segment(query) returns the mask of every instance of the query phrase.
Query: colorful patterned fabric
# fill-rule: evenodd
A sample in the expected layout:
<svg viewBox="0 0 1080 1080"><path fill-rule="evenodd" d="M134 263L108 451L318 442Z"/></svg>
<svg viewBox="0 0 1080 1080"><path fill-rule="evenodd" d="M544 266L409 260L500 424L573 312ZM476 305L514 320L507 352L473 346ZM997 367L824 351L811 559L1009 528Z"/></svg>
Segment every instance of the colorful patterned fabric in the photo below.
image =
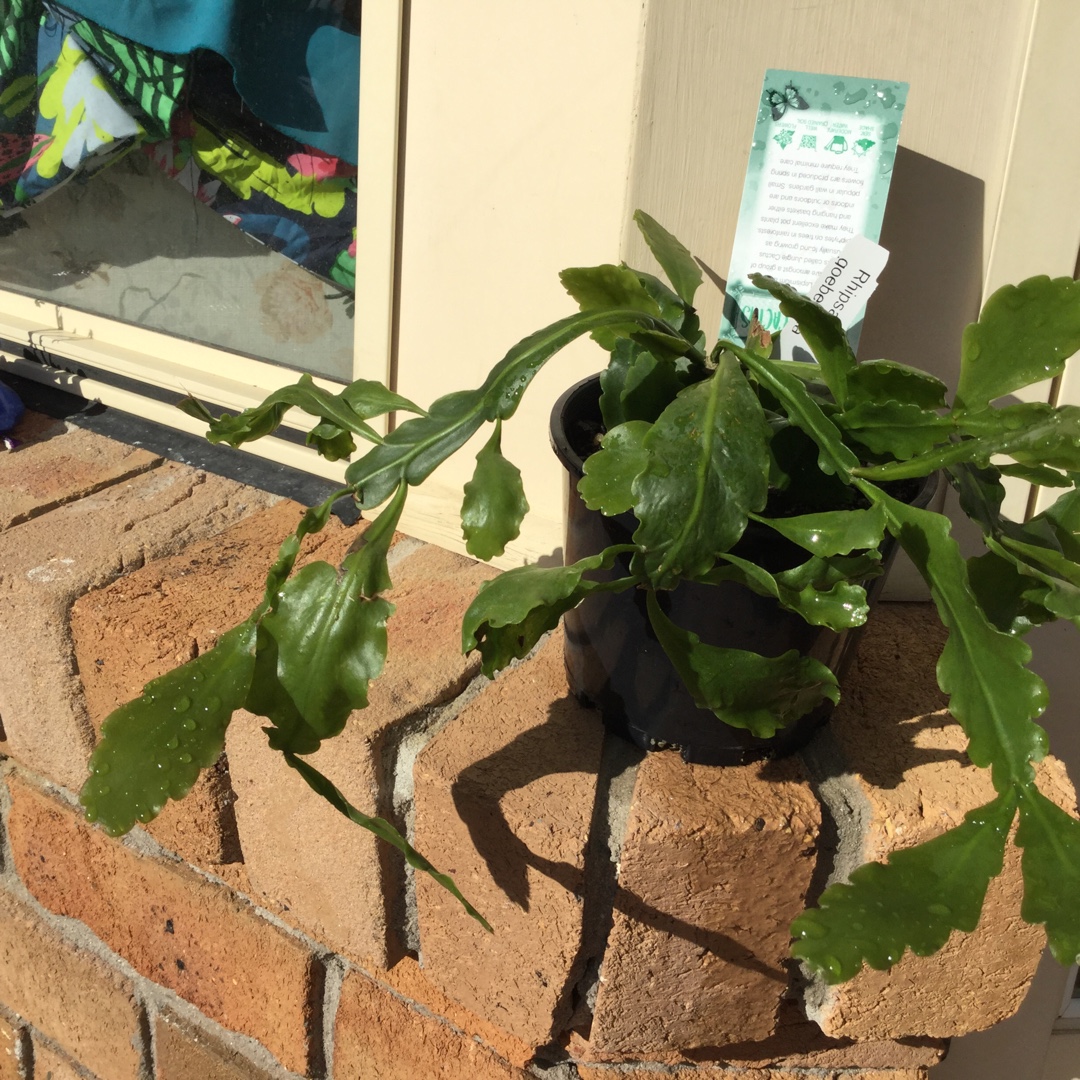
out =
<svg viewBox="0 0 1080 1080"><path fill-rule="evenodd" d="M48 0L9 0L0 35L0 214L11 214L45 196L78 174L89 175L138 147L215 211L298 264L350 291L353 287L355 262L356 168L322 151L276 133L261 146L211 116L216 98L191 92L201 70L197 59L156 52L105 29ZM238 118L244 109L222 106L222 116Z"/></svg>

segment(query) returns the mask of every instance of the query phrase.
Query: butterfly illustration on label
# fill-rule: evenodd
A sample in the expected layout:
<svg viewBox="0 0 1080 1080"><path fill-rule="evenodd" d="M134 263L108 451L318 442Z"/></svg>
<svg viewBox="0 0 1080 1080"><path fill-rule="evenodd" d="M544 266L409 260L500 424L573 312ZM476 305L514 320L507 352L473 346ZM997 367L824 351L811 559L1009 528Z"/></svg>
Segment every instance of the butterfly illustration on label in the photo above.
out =
<svg viewBox="0 0 1080 1080"><path fill-rule="evenodd" d="M765 100L770 108L773 121L780 120L784 115L789 107L798 110L806 110L810 107L793 83L788 83L782 91L766 88L765 93Z"/></svg>

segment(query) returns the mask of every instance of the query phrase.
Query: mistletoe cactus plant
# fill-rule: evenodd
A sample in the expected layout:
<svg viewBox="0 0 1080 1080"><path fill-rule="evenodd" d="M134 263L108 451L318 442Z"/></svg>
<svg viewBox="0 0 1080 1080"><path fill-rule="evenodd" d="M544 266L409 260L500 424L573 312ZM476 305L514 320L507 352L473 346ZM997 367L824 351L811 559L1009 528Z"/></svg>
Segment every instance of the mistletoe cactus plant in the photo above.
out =
<svg viewBox="0 0 1080 1080"><path fill-rule="evenodd" d="M237 446L270 433L293 405L316 417L307 441L331 461L353 456L358 437L372 447L347 466L345 494L373 516L358 547L339 568L318 561L292 572L303 537L325 526L333 499L308 512L268 573L265 597L248 619L221 637L215 648L154 682L107 720L81 796L88 816L116 835L156 816L168 798L180 798L220 753L232 711L243 707L266 718L269 745L341 811L401 849L413 866L438 874L388 823L358 813L304 757L341 731L383 666L391 605L387 550L409 492L487 423L494 426L464 493L461 518L469 552L490 559L515 537L527 508L518 471L500 453L500 432L544 361L576 338L589 334L610 357L602 378L603 435L578 489L589 506L609 516L633 510L639 523L631 541L566 567L512 569L484 585L464 617L463 647L480 652L488 676L528 653L567 611L598 590L644 589L656 634L702 710L766 736L839 692L831 670L793 653L774 658L711 645L669 620L656 597L681 583L737 580L817 624L840 630L861 624L869 615L862 584L880 568L880 544L890 535L907 551L928 585L949 636L937 672L974 764L990 769L997 797L938 838L857 870L794 922L794 952L833 982L851 978L864 963L886 969L909 948L922 955L940 949L953 929L975 928L989 880L1000 872L1012 825L1023 853L1024 919L1043 924L1057 959L1071 963L1080 953L1080 823L1039 792L1032 765L1047 752L1046 735L1036 722L1046 705L1047 687L1029 668L1028 629L1057 618L1080 622L1080 407L998 402L1023 386L1058 375L1080 344L1080 283L1040 276L995 292L963 337L961 374L950 404L944 384L927 373L886 359L857 363L838 321L804 296L765 276L754 279L798 325L816 363L774 361L768 336L755 329L747 341L707 342L692 304L702 276L686 247L640 211L635 217L668 282L620 264L565 271L561 280L581 310L519 341L479 386L442 397L425 410L373 382L359 381L332 395L305 376L252 410L216 418L193 400L185 408L209 421L209 439ZM892 483L926 476L942 471L985 540L986 553L964 560L945 516L904 503ZM806 550L803 565L775 574L732 550L750 520L761 522ZM1023 524L1002 516L1003 476L1061 490L1054 504ZM367 421L390 410L414 414L383 438ZM629 552L629 575L599 582L594 574Z"/></svg>

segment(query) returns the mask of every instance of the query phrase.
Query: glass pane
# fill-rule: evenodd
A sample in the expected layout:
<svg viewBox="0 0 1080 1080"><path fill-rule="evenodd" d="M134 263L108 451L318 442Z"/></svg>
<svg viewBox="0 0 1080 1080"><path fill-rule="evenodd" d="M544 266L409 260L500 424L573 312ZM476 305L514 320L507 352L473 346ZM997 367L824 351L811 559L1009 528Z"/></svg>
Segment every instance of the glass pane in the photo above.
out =
<svg viewBox="0 0 1080 1080"><path fill-rule="evenodd" d="M266 8L265 17L241 25L233 8L206 0L187 0L182 4L118 8L108 0L69 0L71 9L52 0L22 0L4 13L0 78L0 284L25 294L243 354L348 381L352 378L355 222L355 156L359 8L343 1Z"/></svg>
<svg viewBox="0 0 1080 1080"><path fill-rule="evenodd" d="M90 312L347 381L351 380L353 347L352 298L247 235L204 205L137 151L103 171L84 180L77 179L44 200L0 223L0 281L14 290Z"/></svg>

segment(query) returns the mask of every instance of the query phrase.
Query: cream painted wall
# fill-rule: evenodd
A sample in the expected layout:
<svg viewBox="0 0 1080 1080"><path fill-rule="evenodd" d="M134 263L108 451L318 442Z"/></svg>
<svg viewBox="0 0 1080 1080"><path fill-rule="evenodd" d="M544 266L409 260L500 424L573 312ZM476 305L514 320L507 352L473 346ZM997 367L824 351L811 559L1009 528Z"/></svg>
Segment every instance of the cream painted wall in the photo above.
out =
<svg viewBox="0 0 1080 1080"><path fill-rule="evenodd" d="M643 7L637 0L550 0L540 5L519 0L413 0L410 18L399 258L398 390L423 404L446 392L480 384L489 369L517 340L576 309L556 279L560 268L617 260L627 211L626 194L632 142ZM601 368L605 354L583 341L551 361L526 395L524 407L504 429L503 452L522 470L532 511L526 522L527 533L506 561L549 555L562 545L563 472L548 448L547 417L554 400L568 384ZM402 529L460 551L460 526L454 515L473 462L463 451L410 496Z"/></svg>

